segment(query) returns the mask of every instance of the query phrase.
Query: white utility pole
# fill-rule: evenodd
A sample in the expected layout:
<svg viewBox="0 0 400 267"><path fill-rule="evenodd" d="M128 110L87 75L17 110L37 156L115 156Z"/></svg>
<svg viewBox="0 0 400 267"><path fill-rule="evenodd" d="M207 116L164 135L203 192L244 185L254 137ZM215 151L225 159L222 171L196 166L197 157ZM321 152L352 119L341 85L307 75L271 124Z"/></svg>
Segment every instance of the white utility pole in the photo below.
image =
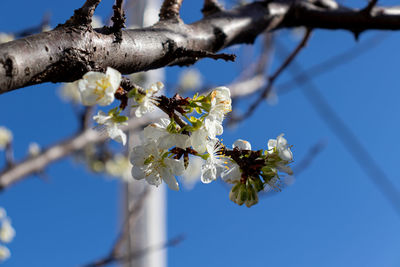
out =
<svg viewBox="0 0 400 267"><path fill-rule="evenodd" d="M134 253L156 246L166 243L166 188L164 184L157 188L148 185L145 180L137 181L136 180L128 184L124 185L125 199L125 215L127 214L128 208L138 202L144 190L148 190L147 196L140 213L134 224L129 230L129 236L125 245L126 252L130 251ZM161 5L161 0L128 0L129 7L126 12L127 16L127 25L137 25L138 27L149 26L158 21L158 15ZM156 249L144 255L129 262L124 263L123 267L166 267L167 254L165 249ZM144 76L145 83L141 84L146 88L151 84L164 79L164 70L153 70L145 73ZM134 137L131 135L129 143L130 148L134 145L138 144Z"/></svg>

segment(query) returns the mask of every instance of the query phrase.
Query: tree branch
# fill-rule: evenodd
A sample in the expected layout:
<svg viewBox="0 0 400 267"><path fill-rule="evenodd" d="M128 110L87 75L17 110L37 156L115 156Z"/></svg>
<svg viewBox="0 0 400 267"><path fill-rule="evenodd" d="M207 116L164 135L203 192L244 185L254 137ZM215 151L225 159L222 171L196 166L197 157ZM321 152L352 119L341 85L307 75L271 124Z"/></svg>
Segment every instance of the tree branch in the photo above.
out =
<svg viewBox="0 0 400 267"><path fill-rule="evenodd" d="M164 0L163 4L160 11L159 18L160 16L160 21L165 21L169 20L175 22L179 22L181 21L180 16L180 10L183 0Z"/></svg>
<svg viewBox="0 0 400 267"><path fill-rule="evenodd" d="M223 9L221 5L219 4L217 0L205 0L204 3L204 5L201 11L205 17L213 14L219 12L223 11Z"/></svg>
<svg viewBox="0 0 400 267"><path fill-rule="evenodd" d="M88 26L91 24L93 15L95 10L99 4L100 4L101 0L86 0L85 4L80 8L74 11L74 15L64 24L67 26Z"/></svg>
<svg viewBox="0 0 400 267"><path fill-rule="evenodd" d="M10 167L5 169L0 172L0 190L4 189L9 186L25 178L31 174L38 172L42 170L51 163L61 159L73 153L82 149L89 144L94 143L100 143L108 140L108 135L92 129L88 129L72 137L58 143L41 152L41 153L33 157L28 157L21 161L16 163ZM124 127L123 131L137 129L148 122L146 118L140 119L134 118L128 121L128 126Z"/></svg>
<svg viewBox="0 0 400 267"><path fill-rule="evenodd" d="M229 46L240 43L252 43L257 36L266 30L274 30L284 27L306 26L310 28L341 29L359 33L367 29L400 30L400 7L384 8L374 6L371 11L371 15L367 16L359 10L347 8L343 6L326 8L304 0L295 1L289 0L280 0L256 2L238 7L232 10L218 12L189 25L170 22L166 20L148 28L131 30L122 30L121 43L115 43L114 35L109 30L101 29L93 30L87 26L82 28L76 25L86 25L100 0L88 0L82 8L66 23L49 32L42 33L6 43L0 45L0 93L6 92L31 85L47 82L69 82L79 79L87 72L93 70L101 71L110 66L125 74L148 70L168 66L188 63L187 58L175 58L176 50L183 49L190 51L205 51L213 53ZM164 9L177 11L181 1L164 1ZM195 59L189 62L194 63Z"/></svg>
<svg viewBox="0 0 400 267"><path fill-rule="evenodd" d="M289 55L284 61L280 67L268 78L268 84L263 91L259 97L251 104L246 112L241 116L236 118L232 118L232 122L237 122L249 117L253 114L255 110L262 101L267 97L271 90L276 80L280 75L290 64L296 57L303 48L304 48L308 41L311 35L311 31L312 30L308 29L307 30L301 41L297 46Z"/></svg>

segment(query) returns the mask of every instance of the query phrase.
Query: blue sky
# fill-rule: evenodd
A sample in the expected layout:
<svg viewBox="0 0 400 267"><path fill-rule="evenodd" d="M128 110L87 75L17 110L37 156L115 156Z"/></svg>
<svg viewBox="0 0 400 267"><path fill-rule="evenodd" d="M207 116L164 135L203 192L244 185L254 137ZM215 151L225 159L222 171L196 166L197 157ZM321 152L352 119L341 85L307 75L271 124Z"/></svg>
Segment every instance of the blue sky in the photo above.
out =
<svg viewBox="0 0 400 267"><path fill-rule="evenodd" d="M168 236L173 237L184 232L186 239L178 246L168 250L168 266L272 266L276 267L299 266L349 266L353 267L382 266L399 266L400 233L399 228L400 218L339 141L303 96L299 88L280 97L278 105L273 106L263 103L252 117L233 128L226 128L223 137L225 144L230 145L238 138L249 140L254 149L266 149L268 139L283 133L292 145L296 163L300 161L314 144L323 139L327 146L314 160L311 166L299 175L295 183L278 194L260 199L260 203L252 208L240 207L228 200L228 190L219 182L197 185L192 191L168 192ZM108 252L118 231L121 191L119 182L90 174L83 166L69 158L51 165L47 170L47 181L31 177L0 194L0 205L6 208L18 235L9 246L12 256L3 266L76 266L104 255ZM319 90L336 112L351 129L393 183L399 188L398 158L400 129L399 125L400 107L398 103L400 83L398 78L400 56L397 52L400 34L389 32L387 38L380 44L352 62L313 79ZM0 124L10 128L14 133L16 159L23 157L31 140L47 146L73 133L78 125L71 107L58 99L57 84L45 84L19 90L0 96ZM34 1L23 1L24 9L9 1L0 2L1 9L6 11L0 18L0 31L13 32L38 24L44 12L52 12L52 27L66 20L83 1L79 0L61 1L38 0ZM316 30L297 60L305 69L358 44L349 32ZM239 58L237 64L206 59L196 64L209 84L226 85L238 75L243 59ZM185 21L190 22L200 18L200 1L185 1L182 16ZM278 38L290 48L297 42L289 30L278 32ZM180 68L166 68L167 83L176 83ZM107 18L113 1L103 0L97 14ZM368 32L360 37L360 43L374 36L377 32ZM245 49L250 51L251 46L243 46L237 50L227 50L239 54ZM277 84L291 78L288 72L278 79ZM238 108L244 108L252 99L248 98L239 103ZM276 56L273 61L272 68L279 66L281 59ZM361 6L365 1L352 1L352 5ZM257 59L258 43L253 57L246 62ZM381 1L382 4L393 5L396 1Z"/></svg>

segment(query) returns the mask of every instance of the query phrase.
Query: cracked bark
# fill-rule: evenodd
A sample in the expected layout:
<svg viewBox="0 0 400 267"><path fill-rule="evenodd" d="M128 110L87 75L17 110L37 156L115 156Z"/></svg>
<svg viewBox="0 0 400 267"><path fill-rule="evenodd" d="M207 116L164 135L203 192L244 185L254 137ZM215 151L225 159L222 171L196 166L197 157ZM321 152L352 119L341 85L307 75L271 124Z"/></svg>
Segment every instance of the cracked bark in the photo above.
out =
<svg viewBox="0 0 400 267"><path fill-rule="evenodd" d="M115 42L115 35L105 28L93 30L89 27L80 27L66 23L49 32L42 33L0 45L0 94L30 85L48 82L70 82L81 78L84 73L93 70L101 71L110 66L126 74L168 66L193 64L199 59L184 55L177 57L179 49L184 49L188 51L200 51L214 53L226 47L240 43L252 43L257 36L265 30L273 30L284 27L306 26L310 28L341 29L352 31L357 35L366 29L396 30L400 29L400 7L384 8L374 6L368 16L359 10L351 9L341 6L335 8L322 6L306 1L302 1L276 0L251 3L232 10L217 12L199 21L189 25L167 21L161 21L151 27L140 29L122 31L122 42Z"/></svg>

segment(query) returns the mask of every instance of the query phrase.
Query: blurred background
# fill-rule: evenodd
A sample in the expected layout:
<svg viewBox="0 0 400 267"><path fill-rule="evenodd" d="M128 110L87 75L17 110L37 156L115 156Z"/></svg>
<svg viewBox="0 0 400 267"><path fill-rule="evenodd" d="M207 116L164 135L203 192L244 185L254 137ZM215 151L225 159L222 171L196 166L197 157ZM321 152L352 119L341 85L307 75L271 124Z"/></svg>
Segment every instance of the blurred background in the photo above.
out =
<svg viewBox="0 0 400 267"><path fill-rule="evenodd" d="M398 167L400 105L399 76L400 55L397 51L400 40L400 33L369 31L361 35L358 41L347 31L315 30L307 44L290 67L279 77L269 98L261 103L253 114L242 121L226 125L222 139L228 147L238 138L248 140L254 149L266 149L268 140L284 132L294 154L294 181L280 192L265 194L256 205L250 208L235 205L228 197L229 187L219 181L208 184L196 183L176 192L167 189L166 216L167 241L184 234L184 239L175 246L167 246L167 266L186 266L327 266L400 266L400 222L399 203L387 200L398 197L382 193L387 178L392 189L400 187ZM105 174L96 174L74 157L69 157L48 166L43 175L34 175L0 193L0 205L6 209L16 231L16 238L8 246L12 254L11 258L1 264L5 266L80 266L105 256L109 253L119 232L124 212L124 181ZM14 91L0 96L0 124L13 132L13 146L17 160L26 156L30 142L36 142L42 147L47 147L75 133L79 127L75 108L60 97L61 84L43 84ZM181 78L185 71L200 72L201 83L196 86L202 90L233 83L245 75L260 58L265 38L259 37L254 45L242 45L229 48L224 51L238 56L235 63L205 59L188 68L170 67L165 69L164 80L168 96L172 96L177 88L182 88ZM0 2L0 32L16 33L39 24L48 13L51 28L64 22L83 4L83 0L58 1L38 0L17 2L5 1ZM273 73L301 40L304 33L303 29L284 29L273 33L267 69L262 74ZM201 19L202 1L187 1L183 3L181 15L186 24ZM233 116L243 114L259 96L261 91L235 100ZM103 0L95 13L106 24L111 14L112 0ZM294 73L311 68L304 83L291 82ZM364 7L367 1L341 1L351 7ZM318 65L331 58L337 58L334 65ZM378 5L394 5L397 1L381 0ZM225 1L225 7L230 8L235 5L234 1ZM4 155L0 154L0 162L4 162ZM193 96L195 90L185 93ZM114 149L122 149L116 143ZM367 160L365 151L371 155Z"/></svg>

